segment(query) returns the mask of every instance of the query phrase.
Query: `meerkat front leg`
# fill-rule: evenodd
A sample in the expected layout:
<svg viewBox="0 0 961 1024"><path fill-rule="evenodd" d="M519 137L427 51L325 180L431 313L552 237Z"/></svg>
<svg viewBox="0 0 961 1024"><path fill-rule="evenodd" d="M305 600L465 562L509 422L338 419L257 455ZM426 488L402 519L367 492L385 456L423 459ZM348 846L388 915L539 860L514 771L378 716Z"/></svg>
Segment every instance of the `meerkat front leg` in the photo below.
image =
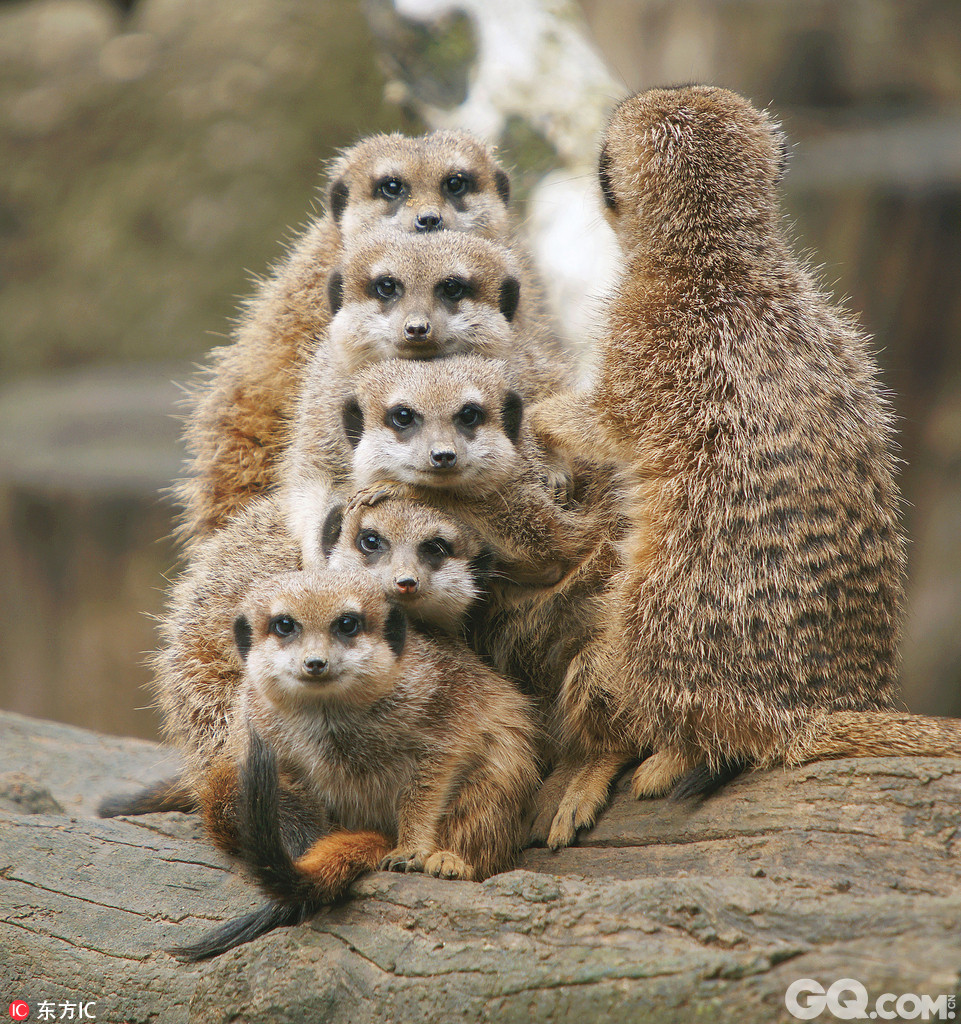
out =
<svg viewBox="0 0 961 1024"><path fill-rule="evenodd" d="M681 748L669 746L657 750L640 764L632 776L631 789L632 795L637 799L659 797L667 794L684 775L698 766L701 759Z"/></svg>
<svg viewBox="0 0 961 1024"><path fill-rule="evenodd" d="M575 771L557 807L547 838L547 844L553 851L571 845L578 831L592 826L598 814L607 803L611 786L623 769L634 757L630 754L617 752L596 754L584 765Z"/></svg>

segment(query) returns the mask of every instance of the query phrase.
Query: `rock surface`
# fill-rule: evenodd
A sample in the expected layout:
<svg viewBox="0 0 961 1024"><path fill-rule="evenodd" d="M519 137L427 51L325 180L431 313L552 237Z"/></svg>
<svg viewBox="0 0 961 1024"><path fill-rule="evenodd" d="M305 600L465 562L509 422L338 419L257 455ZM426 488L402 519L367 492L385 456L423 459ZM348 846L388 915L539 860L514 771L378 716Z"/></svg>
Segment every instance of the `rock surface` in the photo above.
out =
<svg viewBox="0 0 961 1024"><path fill-rule="evenodd" d="M203 839L195 818L174 814L102 821L91 816L100 796L164 776L176 762L168 750L146 742L118 739L4 713L0 717L0 888L6 919L0 927L0 989L32 1005L87 1002L99 1020L138 1022L465 1021L689 1024L699 1020L745 1024L793 1020L783 999L790 983L808 977L826 987L848 977L866 986L869 1012L883 993L952 996L958 990L961 937L961 759L883 759L829 762L801 769L753 774L701 806L633 802L623 791L579 846L559 854L529 849L517 869L477 885L377 873L356 885L356 898L297 928L280 930L205 964L185 967L162 951L260 903L258 896Z"/></svg>

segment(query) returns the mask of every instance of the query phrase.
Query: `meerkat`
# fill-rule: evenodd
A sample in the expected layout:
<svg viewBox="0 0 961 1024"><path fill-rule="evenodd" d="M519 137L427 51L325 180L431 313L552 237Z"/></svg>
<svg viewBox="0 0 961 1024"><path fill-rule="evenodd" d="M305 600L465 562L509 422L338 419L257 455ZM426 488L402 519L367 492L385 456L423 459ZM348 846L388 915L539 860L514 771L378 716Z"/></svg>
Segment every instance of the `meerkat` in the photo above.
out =
<svg viewBox="0 0 961 1024"><path fill-rule="evenodd" d="M251 728L273 752L279 769L301 781L301 792L313 792L318 812L343 829L391 840L379 863L386 870L417 871L444 878L481 879L511 866L523 843L525 816L539 780L534 725L526 699L458 642L438 635L429 639L408 628L406 616L369 574L332 571L284 574L249 596L232 627L243 666L240 692L232 710L224 753L240 765L251 756ZM235 803L237 786L217 778L201 798L213 840L233 854L243 841L223 833L223 805ZM302 878L292 898L303 902L305 884L316 870L329 893L330 862L313 849L296 863ZM323 837L320 848L330 851L331 837ZM357 841L368 853L372 846L363 839Z"/></svg>
<svg viewBox="0 0 961 1024"><path fill-rule="evenodd" d="M560 693L570 755L543 791L535 832L555 846L567 845L605 802L609 783L626 761L648 755L632 778L635 796L658 795L699 765L719 775L743 765L797 764L824 757L900 753L961 753L956 724L932 722L908 732L897 709L896 673L905 555L895 468L893 418L868 341L850 316L830 302L792 253L781 231L777 192L786 153L782 134L770 116L722 88L686 87L641 93L617 106L605 134L599 166L600 189L624 255L624 276L612 304L595 380L589 390L539 405L534 428L547 442L623 461L635 480L622 568L609 592L607 629L569 671Z"/></svg>
<svg viewBox="0 0 961 1024"><path fill-rule="evenodd" d="M322 533L322 542L328 568L340 571L364 571L374 576L388 595L402 607L409 618L425 627L461 636L478 603L485 600L491 569L492 553L481 536L458 519L422 503L401 498L387 499L374 505L358 504L347 513L339 506L329 514Z"/></svg>
<svg viewBox="0 0 961 1024"><path fill-rule="evenodd" d="M258 285L253 296L244 302L231 344L214 349L207 371L187 389L185 435L189 458L186 474L172 490L182 510L177 533L188 547L226 521L243 503L272 487L304 368L329 324L327 289L329 275L340 259L344 239L381 224L414 234L438 231L468 232L508 244L513 242L514 229L508 211L510 180L487 146L463 131L439 131L412 139L396 134L370 136L343 152L331 165L326 196L327 211L314 218L291 243L287 254ZM526 261L521 276L524 293L533 301L538 287Z"/></svg>
<svg viewBox="0 0 961 1024"><path fill-rule="evenodd" d="M332 317L327 337L306 375L305 390L315 392L328 386L332 374L350 376L368 365L391 358L431 359L470 354L506 360L516 371L531 398L539 398L571 385L572 365L557 348L523 283L524 265L519 255L501 243L466 233L433 233L413 236L382 227L356 235L345 242L342 259L328 278L328 302Z"/></svg>

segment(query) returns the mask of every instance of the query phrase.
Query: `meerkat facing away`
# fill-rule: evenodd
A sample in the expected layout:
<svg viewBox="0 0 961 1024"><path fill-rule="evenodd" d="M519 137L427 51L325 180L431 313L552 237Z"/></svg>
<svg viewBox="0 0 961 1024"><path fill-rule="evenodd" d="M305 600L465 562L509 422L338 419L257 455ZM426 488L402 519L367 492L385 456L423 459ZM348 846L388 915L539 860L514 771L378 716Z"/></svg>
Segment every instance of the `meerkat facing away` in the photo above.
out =
<svg viewBox="0 0 961 1024"><path fill-rule="evenodd" d="M380 863L387 870L421 871L443 878L481 879L511 866L523 842L525 816L539 779L535 751L535 729L526 700L458 641L438 636L428 639L407 628L406 616L369 574L330 572L285 574L249 597L233 627L243 666L242 690L232 711L225 753L239 765L249 758L251 727L273 751L279 767L302 782L302 792L314 792L319 811L343 828L368 834L360 843L369 852L376 836L389 836L394 845ZM241 843L234 837L224 837L222 804L235 802L237 787L217 778L201 796L212 838L233 853ZM317 864L310 850L297 863L308 879ZM209 938L198 947L209 956ZM319 849L330 849L330 837L325 837ZM303 898L303 884L297 886L295 900Z"/></svg>
<svg viewBox="0 0 961 1024"><path fill-rule="evenodd" d="M290 245L288 253L257 286L255 294L244 303L231 344L214 350L206 374L193 383L188 391L185 435L189 456L187 473L172 489L183 510L178 533L190 545L220 525L244 503L272 486L303 368L330 321L326 298L328 275L339 259L343 238L381 223L411 232L466 231L509 243L513 230L508 212L509 178L486 145L464 132L443 131L412 138L396 134L370 136L342 153L330 168L326 213L312 219ZM532 275L526 289L535 292Z"/></svg>
<svg viewBox="0 0 961 1024"><path fill-rule="evenodd" d="M624 277L611 305L596 381L586 394L548 401L539 408L536 427L547 442L622 459L637 480L622 572L611 592L609 629L591 648L588 671L571 671L561 692L571 756L544 792L535 832L559 847L593 819L620 764L654 751L633 776L636 796L659 794L699 764L718 774L738 765L799 764L819 757L892 753L960 753L944 739L961 731L945 722L907 734L897 708L897 653L905 560L895 468L893 420L866 337L818 288L783 238L776 192L784 161L784 140L771 117L721 88L650 90L618 106L605 133L599 172L602 193L626 260Z"/></svg>

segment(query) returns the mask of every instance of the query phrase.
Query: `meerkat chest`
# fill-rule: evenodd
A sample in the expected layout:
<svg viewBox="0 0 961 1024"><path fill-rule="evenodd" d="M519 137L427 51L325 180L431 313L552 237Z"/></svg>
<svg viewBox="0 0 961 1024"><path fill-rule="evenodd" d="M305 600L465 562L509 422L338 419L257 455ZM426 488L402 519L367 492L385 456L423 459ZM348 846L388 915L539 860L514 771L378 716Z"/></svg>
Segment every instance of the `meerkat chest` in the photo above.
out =
<svg viewBox="0 0 961 1024"><path fill-rule="evenodd" d="M375 829L389 833L396 830L400 796L410 784L416 769L417 753L400 737L377 730L350 729L338 730L334 729L309 738L302 749L301 758L307 768L312 785L338 823L347 829Z"/></svg>

